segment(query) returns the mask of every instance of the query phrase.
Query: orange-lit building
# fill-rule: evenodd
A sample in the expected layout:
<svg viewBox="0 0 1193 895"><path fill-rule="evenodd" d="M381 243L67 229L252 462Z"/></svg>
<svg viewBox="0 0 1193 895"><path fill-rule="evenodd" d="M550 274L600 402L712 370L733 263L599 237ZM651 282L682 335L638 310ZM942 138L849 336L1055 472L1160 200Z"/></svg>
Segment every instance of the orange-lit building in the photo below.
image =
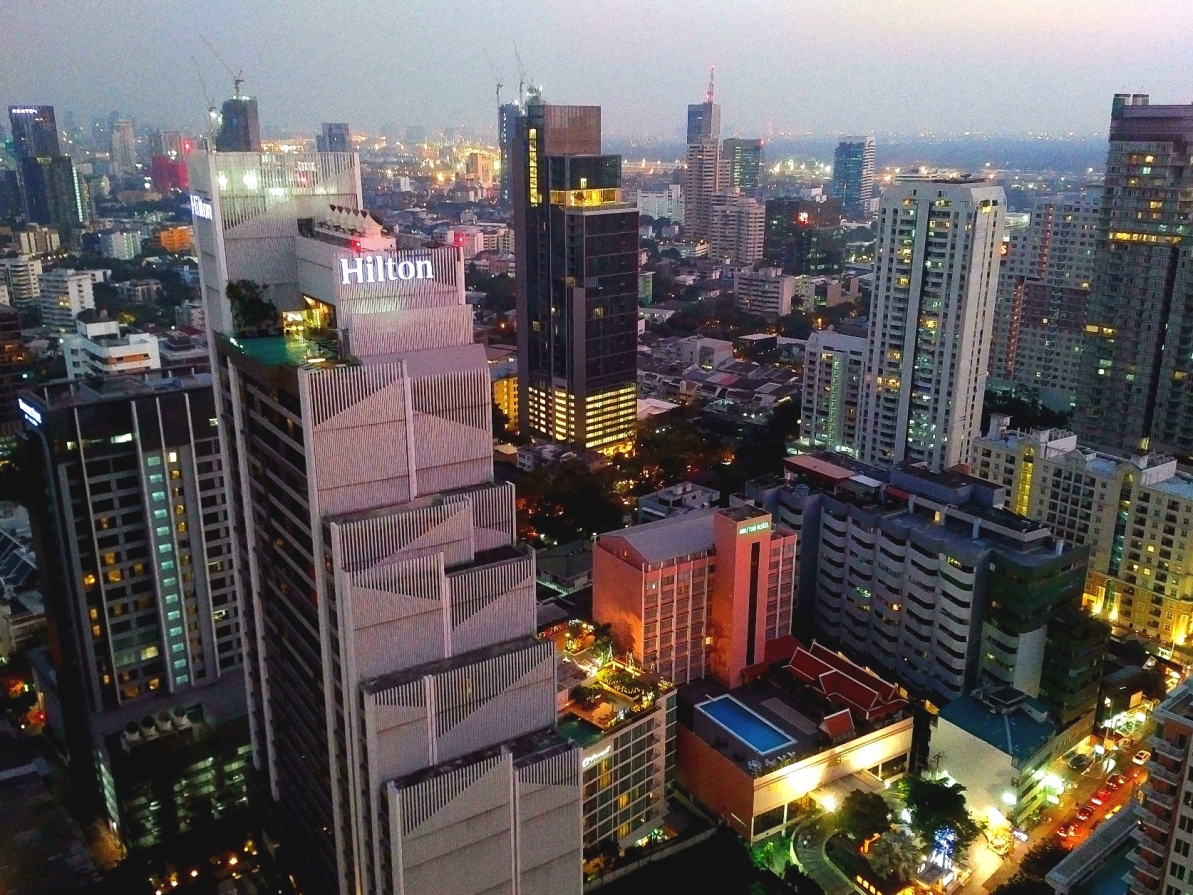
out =
<svg viewBox="0 0 1193 895"><path fill-rule="evenodd" d="M638 663L680 684L710 675L729 688L742 683L748 668L764 663L767 643L790 635L796 568L796 534L788 528L772 524L769 513L750 504L726 509L713 508L602 535L595 544L593 615L597 622L612 624L612 636L618 649L632 654Z"/></svg>
<svg viewBox="0 0 1193 895"><path fill-rule="evenodd" d="M193 247L193 235L191 226L175 226L162 229L157 235L158 239L165 250L171 252L184 252Z"/></svg>

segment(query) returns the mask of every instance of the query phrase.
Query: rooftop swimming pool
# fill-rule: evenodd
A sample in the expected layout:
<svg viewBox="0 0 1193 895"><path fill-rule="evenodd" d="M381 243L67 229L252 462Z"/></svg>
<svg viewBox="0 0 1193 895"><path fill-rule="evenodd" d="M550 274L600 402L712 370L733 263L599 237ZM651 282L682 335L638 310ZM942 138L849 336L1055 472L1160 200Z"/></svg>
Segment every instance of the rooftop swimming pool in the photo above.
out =
<svg viewBox="0 0 1193 895"><path fill-rule="evenodd" d="M763 755L794 744L793 739L731 696L724 695L700 704L697 708L715 722L757 753Z"/></svg>

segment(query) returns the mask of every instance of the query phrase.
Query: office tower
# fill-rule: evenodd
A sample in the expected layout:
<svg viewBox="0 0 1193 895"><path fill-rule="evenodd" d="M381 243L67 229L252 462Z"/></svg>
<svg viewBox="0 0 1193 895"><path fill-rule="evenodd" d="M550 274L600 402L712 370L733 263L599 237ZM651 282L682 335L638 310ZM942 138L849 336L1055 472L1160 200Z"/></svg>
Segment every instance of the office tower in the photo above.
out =
<svg viewBox="0 0 1193 895"><path fill-rule="evenodd" d="M24 211L17 169L6 167L0 160L0 220L8 221L20 217Z"/></svg>
<svg viewBox="0 0 1193 895"><path fill-rule="evenodd" d="M827 330L810 333L805 347L800 436L800 443L809 447L821 448L853 454L857 452L861 394L867 350L866 338Z"/></svg>
<svg viewBox="0 0 1193 895"><path fill-rule="evenodd" d="M770 513L749 504L725 509L711 508L600 535L593 549L593 619L610 626L615 646L632 653L637 663L680 685L710 675L727 688L741 685L743 670L763 661L767 643L790 634L794 597L796 535L788 528L771 524Z"/></svg>
<svg viewBox="0 0 1193 895"><path fill-rule="evenodd" d="M517 279L520 433L608 453L632 448L636 424L636 379L638 212L634 205L621 201L621 157L601 154L600 107L546 105L532 100L518 120L512 178Z"/></svg>
<svg viewBox="0 0 1193 895"><path fill-rule="evenodd" d="M579 751L555 734L556 680L554 646L535 638L534 554L514 547L514 489L493 481L490 385L483 346L473 344L461 257L455 247L398 251L394 236L361 207L359 168L353 153L214 154L190 160L195 234L217 385L217 413L230 467L229 494L242 522L233 552L244 561L238 584L246 595L247 673L255 759L303 890L335 893L580 892L581 888ZM232 286L247 280L266 287L267 302ZM279 190L267 206L260 191Z"/></svg>
<svg viewBox="0 0 1193 895"><path fill-rule="evenodd" d="M988 432L975 442L973 469L979 477L1001 484L1014 499L1012 509L1048 525L1059 539L1091 549L1084 599L1088 611L1109 621L1117 633L1143 636L1167 646L1184 646L1193 635L1191 527L1193 520L1193 477L1179 470L1175 458L1155 454L1113 455L1080 445L1075 434L1060 430L1014 431L1008 417L993 414Z"/></svg>
<svg viewBox="0 0 1193 895"><path fill-rule="evenodd" d="M109 135L110 143L110 160L113 173L117 176L135 173L137 166L136 139L133 122L128 119L119 119L113 125Z"/></svg>
<svg viewBox="0 0 1193 895"><path fill-rule="evenodd" d="M260 134L257 98L239 95L239 82L237 82L237 95L225 101L222 106L220 130L216 138L216 149L220 152L260 152L262 148Z"/></svg>
<svg viewBox="0 0 1193 895"><path fill-rule="evenodd" d="M676 184L671 184L661 191L648 191L640 190L637 195L637 204L640 215L647 216L656 219L665 218L673 222L683 223L685 205L682 185Z"/></svg>
<svg viewBox="0 0 1193 895"><path fill-rule="evenodd" d="M728 261L744 264L752 264L762 258L765 228L765 207L754 198L734 193L719 193L712 196L708 236L709 242L709 257L715 261Z"/></svg>
<svg viewBox="0 0 1193 895"><path fill-rule="evenodd" d="M491 188L494 182L493 171L494 164L490 155L479 152L472 152L467 156L466 161L465 175L467 180L485 189Z"/></svg>
<svg viewBox="0 0 1193 895"><path fill-rule="evenodd" d="M59 137L53 106L9 106L9 116L12 132L13 153L18 160L42 157L53 157L61 155Z"/></svg>
<svg viewBox="0 0 1193 895"><path fill-rule="evenodd" d="M884 194L879 217L869 345L860 428L860 458L875 465L892 465L907 460L941 470L969 460L972 440L979 434L1005 208L1004 192L979 180L930 178L901 180Z"/></svg>
<svg viewBox="0 0 1193 895"><path fill-rule="evenodd" d="M790 314L795 290L795 278L782 273L781 268L769 267L760 267L756 269L747 269L739 271L734 279L734 296L736 307L743 312L771 318L781 317Z"/></svg>
<svg viewBox="0 0 1193 895"><path fill-rule="evenodd" d="M325 123L321 127L321 133L316 136L316 143L317 151L326 152L349 152L353 151L349 126L347 123Z"/></svg>
<svg viewBox="0 0 1193 895"><path fill-rule="evenodd" d="M814 592L815 629L858 661L882 667L911 690L949 701L982 684L1008 685L1046 701L1064 696L1044 683L1045 659L1050 649L1062 648L1066 634L1051 623L1062 610L1079 608L1089 550L1055 539L1046 525L1015 515L1004 506L1006 492L999 486L957 472L933 473L919 466L898 466L885 471L827 453L789 458L787 464L794 487L788 503L800 507L803 579L800 593ZM1092 731L1095 695L1081 693L1080 713Z"/></svg>
<svg viewBox="0 0 1193 895"><path fill-rule="evenodd" d="M155 190L165 195L175 191L185 191L189 184L186 165L185 161L179 156L172 157L167 155L152 155L150 162L150 177Z"/></svg>
<svg viewBox="0 0 1193 895"><path fill-rule="evenodd" d="M521 106L517 103L508 103L499 105L498 130L500 190L499 199L504 204L512 202L511 179L513 160L512 153L515 139L518 119L522 112Z"/></svg>
<svg viewBox="0 0 1193 895"><path fill-rule="evenodd" d="M15 307L0 304L0 435L11 436L20 430L22 415L17 403L17 393L32 378L34 370L30 351L25 346L21 332L20 313Z"/></svg>
<svg viewBox="0 0 1193 895"><path fill-rule="evenodd" d="M97 282L103 282L106 277L107 271L77 271L64 268L56 268L40 275L39 301L43 325L63 331L74 331L77 316L85 310L95 310L93 286Z"/></svg>
<svg viewBox="0 0 1193 895"><path fill-rule="evenodd" d="M1193 105L1150 105L1147 94L1117 94L1113 100L1106 174L1087 321L1083 368L1073 428L1090 443L1135 450L1144 448L1186 458L1193 455L1193 404L1188 385L1193 345L1193 245L1190 241L1188 197L1193 185L1193 166L1188 163L1193 147Z"/></svg>
<svg viewBox="0 0 1193 895"><path fill-rule="evenodd" d="M736 191L752 195L756 192L761 182L760 178L763 160L763 143L761 139L728 138L723 143L721 154L721 162L724 168L720 177L721 188L730 191Z"/></svg>
<svg viewBox="0 0 1193 895"><path fill-rule="evenodd" d="M785 272L796 275L825 275L841 272L845 237L841 227L842 211L840 202L835 199L819 202L815 200L787 197L766 200L763 256L768 263L782 266Z"/></svg>
<svg viewBox="0 0 1193 895"><path fill-rule="evenodd" d="M3 270L11 304L19 310L36 305L40 296L40 278L42 274L42 263L39 259L24 255L13 258L0 258L0 266Z"/></svg>
<svg viewBox="0 0 1193 895"><path fill-rule="evenodd" d="M833 196L841 201L845 215L853 217L867 217L873 214L875 155L875 145L873 136L843 137L835 150L832 183Z"/></svg>
<svg viewBox="0 0 1193 895"><path fill-rule="evenodd" d="M1000 268L993 338L989 362L990 376L1010 382L1030 385L1071 402L1077 387L1088 297L1093 275L1093 258L1102 191L1096 189L1087 193L1038 198L1031 203L1026 224L1007 228L1006 249Z"/></svg>
<svg viewBox="0 0 1193 895"><path fill-rule="evenodd" d="M720 106L713 102L712 75L705 103L688 105L686 151L686 168L683 184L685 203L683 224L686 239L695 240L710 239L712 204L713 196L721 190L720 129Z"/></svg>
<svg viewBox="0 0 1193 895"><path fill-rule="evenodd" d="M1184 891L1189 876L1193 874L1193 860L1189 855L1193 838L1185 803L1193 800L1193 782L1188 775L1193 763L1190 752L1193 741L1193 685L1186 681L1176 687L1157 708L1154 714L1157 730L1146 742L1151 755L1146 767L1148 778L1142 787L1142 802L1132 801L1129 808L1132 814L1136 847L1129 856L1131 868L1124 878L1129 895L1151 895Z"/></svg>
<svg viewBox="0 0 1193 895"><path fill-rule="evenodd" d="M247 799L246 769L250 750L246 717L240 611L233 575L232 536L210 376L177 375L170 379L125 377L45 384L23 394L35 461L50 498L33 508L44 591L49 595L59 691L73 767L128 849L148 847L167 837L243 809Z"/></svg>
<svg viewBox="0 0 1193 895"><path fill-rule="evenodd" d="M156 130L150 133L149 146L151 156L165 156L171 159L177 159L194 150L194 141L186 137L181 132Z"/></svg>

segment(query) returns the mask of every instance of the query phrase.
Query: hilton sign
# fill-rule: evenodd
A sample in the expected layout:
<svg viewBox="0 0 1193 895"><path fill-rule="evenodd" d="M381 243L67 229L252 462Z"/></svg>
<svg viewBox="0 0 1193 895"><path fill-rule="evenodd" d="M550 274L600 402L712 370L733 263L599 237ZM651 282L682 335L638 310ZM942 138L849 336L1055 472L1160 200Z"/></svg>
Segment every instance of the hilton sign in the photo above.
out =
<svg viewBox="0 0 1193 895"><path fill-rule="evenodd" d="M433 264L428 259L406 260L400 261L393 257L381 255L367 255L339 259L341 268L341 284L379 283L389 281L405 281L419 279L434 279Z"/></svg>

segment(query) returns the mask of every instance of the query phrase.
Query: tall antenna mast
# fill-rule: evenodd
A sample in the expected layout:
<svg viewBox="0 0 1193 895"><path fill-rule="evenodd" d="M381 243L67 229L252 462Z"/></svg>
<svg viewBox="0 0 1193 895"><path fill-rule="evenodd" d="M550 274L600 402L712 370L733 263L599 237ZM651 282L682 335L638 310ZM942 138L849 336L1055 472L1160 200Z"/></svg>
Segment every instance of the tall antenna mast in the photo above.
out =
<svg viewBox="0 0 1193 895"><path fill-rule="evenodd" d="M714 82L715 66L710 66L710 75L708 89L706 96L706 103L712 104L714 93Z"/></svg>

